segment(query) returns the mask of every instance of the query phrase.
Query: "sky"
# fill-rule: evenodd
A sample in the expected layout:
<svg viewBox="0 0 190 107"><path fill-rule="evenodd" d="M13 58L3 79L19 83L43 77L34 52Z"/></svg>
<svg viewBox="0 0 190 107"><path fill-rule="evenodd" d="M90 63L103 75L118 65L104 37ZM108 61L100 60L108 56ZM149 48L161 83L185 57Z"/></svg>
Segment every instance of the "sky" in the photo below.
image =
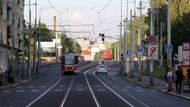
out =
<svg viewBox="0 0 190 107"><path fill-rule="evenodd" d="M126 16L126 14L127 0L42 0L37 0L37 20L39 20L39 13L41 13L41 22L45 23L51 29L52 29L51 25L53 25L53 16L56 16L57 20L57 25L68 25L64 27L58 27L57 29L63 31L61 30L76 32L74 33L70 33L67 35L74 36L89 36L94 38L98 37L99 32L100 33L105 33L105 36L109 36L114 37L118 36L120 32L119 26L121 18L121 1L122 1L122 16L123 20ZM32 14L32 24L34 24L35 20L35 5L34 5L36 0L31 0L31 4L32 4L31 8ZM29 9L28 3L29 5L29 0L25 0L25 15L24 15L27 22L28 22L29 14ZM129 11L130 9L134 10L134 0L128 0L129 6ZM143 3L143 7L145 7L143 10L143 14L145 14L147 9L149 5L149 3ZM139 5L140 0L136 0L136 6L138 9ZM143 2L147 2L150 0L142 0ZM137 8L137 14L139 17L139 11ZM73 25L79 25L77 26L71 26ZM78 26L80 25L86 25L84 26ZM128 19L129 17L129 12L128 14Z"/></svg>

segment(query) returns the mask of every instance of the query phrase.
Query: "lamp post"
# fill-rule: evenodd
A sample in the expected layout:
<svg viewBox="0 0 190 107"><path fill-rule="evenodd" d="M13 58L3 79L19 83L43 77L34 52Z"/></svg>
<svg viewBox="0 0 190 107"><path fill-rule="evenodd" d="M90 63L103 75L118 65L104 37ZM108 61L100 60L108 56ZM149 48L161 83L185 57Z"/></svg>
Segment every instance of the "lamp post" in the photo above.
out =
<svg viewBox="0 0 190 107"><path fill-rule="evenodd" d="M37 68L37 72L39 75L39 70L41 62L40 58L41 56L41 49L40 51L41 47L41 30L40 26L41 22L41 14L42 10L47 9L48 9L48 7L45 7L41 8L39 12L39 16L38 27L39 27L38 34L38 59Z"/></svg>
<svg viewBox="0 0 190 107"><path fill-rule="evenodd" d="M171 45L171 25L170 12L170 0L168 0L168 4L167 17L167 44L170 45ZM167 63L170 68L171 66L171 52L168 52L167 55Z"/></svg>
<svg viewBox="0 0 190 107"><path fill-rule="evenodd" d="M123 71L122 67L123 68L122 64L123 66L121 57L122 51L122 0L120 0L121 6L121 11L120 9L121 14L120 19L121 17L120 22L120 37L119 41L120 39L119 50L119 60L121 64L119 65L121 65L120 70L120 74L122 74L122 69Z"/></svg>

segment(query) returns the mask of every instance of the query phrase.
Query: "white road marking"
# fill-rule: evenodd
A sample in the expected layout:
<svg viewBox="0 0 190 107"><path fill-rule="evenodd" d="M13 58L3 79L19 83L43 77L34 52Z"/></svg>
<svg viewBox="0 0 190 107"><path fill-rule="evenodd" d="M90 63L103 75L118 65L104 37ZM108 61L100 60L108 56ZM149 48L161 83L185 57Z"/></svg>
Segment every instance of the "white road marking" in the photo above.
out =
<svg viewBox="0 0 190 107"><path fill-rule="evenodd" d="M19 90L15 92L21 93L25 92L25 90Z"/></svg>
<svg viewBox="0 0 190 107"><path fill-rule="evenodd" d="M62 79L61 77L55 84L42 94L30 103L25 107L29 107L42 97L47 93L59 83Z"/></svg>
<svg viewBox="0 0 190 107"><path fill-rule="evenodd" d="M63 91L63 89L54 89L54 91L59 92Z"/></svg>
<svg viewBox="0 0 190 107"><path fill-rule="evenodd" d="M130 90L123 89L125 90L120 90L123 92L128 92Z"/></svg>
<svg viewBox="0 0 190 107"><path fill-rule="evenodd" d="M92 95L97 106L97 107L101 107L93 91L87 78L86 73L90 71L92 69L88 70L85 72L84 73L85 78L88 86Z"/></svg>
<svg viewBox="0 0 190 107"><path fill-rule="evenodd" d="M84 89L77 89L74 91L84 91Z"/></svg>
<svg viewBox="0 0 190 107"><path fill-rule="evenodd" d="M100 85L95 85L96 88L103 87Z"/></svg>
<svg viewBox="0 0 190 107"><path fill-rule="evenodd" d="M10 93L12 91L8 90L4 90L6 91L2 91L2 93Z"/></svg>
<svg viewBox="0 0 190 107"><path fill-rule="evenodd" d="M127 94L126 95L132 98L141 104L146 107L150 107L149 106L138 99L131 95Z"/></svg>
<svg viewBox="0 0 190 107"><path fill-rule="evenodd" d="M98 91L102 92L107 90L105 89L99 89L96 91Z"/></svg>
<svg viewBox="0 0 190 107"><path fill-rule="evenodd" d="M122 100L131 107L136 107L133 105L121 96L112 89L107 85L99 78L93 73L94 76L106 87L108 88L106 89L108 89Z"/></svg>
<svg viewBox="0 0 190 107"><path fill-rule="evenodd" d="M32 90L29 92L39 92L39 90Z"/></svg>
<svg viewBox="0 0 190 107"><path fill-rule="evenodd" d="M139 89L134 91L138 92L144 92L144 90L143 90L142 90Z"/></svg>
<svg viewBox="0 0 190 107"><path fill-rule="evenodd" d="M69 94L74 81L74 78L76 77L73 77L71 82L67 91L61 104L59 107L63 107Z"/></svg>

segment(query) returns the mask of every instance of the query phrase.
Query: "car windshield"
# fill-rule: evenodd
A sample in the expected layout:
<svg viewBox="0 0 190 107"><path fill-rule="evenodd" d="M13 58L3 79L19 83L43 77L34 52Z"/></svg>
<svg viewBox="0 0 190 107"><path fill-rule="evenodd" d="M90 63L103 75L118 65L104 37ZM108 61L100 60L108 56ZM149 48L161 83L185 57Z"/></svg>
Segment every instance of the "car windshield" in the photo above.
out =
<svg viewBox="0 0 190 107"><path fill-rule="evenodd" d="M103 68L108 68L104 65L99 65L96 67Z"/></svg>
<svg viewBox="0 0 190 107"><path fill-rule="evenodd" d="M66 65L70 65L74 64L75 61L73 56L71 55L66 55L65 58L65 63Z"/></svg>

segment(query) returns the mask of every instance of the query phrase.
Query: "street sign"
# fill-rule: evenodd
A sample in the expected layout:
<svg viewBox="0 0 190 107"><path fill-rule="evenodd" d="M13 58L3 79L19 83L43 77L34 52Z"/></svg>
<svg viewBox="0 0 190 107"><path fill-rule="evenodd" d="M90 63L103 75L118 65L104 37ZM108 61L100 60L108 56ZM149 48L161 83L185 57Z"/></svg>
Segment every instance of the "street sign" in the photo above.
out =
<svg viewBox="0 0 190 107"><path fill-rule="evenodd" d="M138 57L142 58L142 56L143 50L141 44L138 48Z"/></svg>
<svg viewBox="0 0 190 107"><path fill-rule="evenodd" d="M168 53L172 53L173 51L173 45L165 45L165 52Z"/></svg>
<svg viewBox="0 0 190 107"><path fill-rule="evenodd" d="M148 59L153 60L158 60L158 45L148 45Z"/></svg>
<svg viewBox="0 0 190 107"><path fill-rule="evenodd" d="M138 48L138 52L142 52L143 50L142 51L142 47L141 44Z"/></svg>
<svg viewBox="0 0 190 107"><path fill-rule="evenodd" d="M149 44L153 45L156 44L156 36L155 36L152 35L148 37L148 40Z"/></svg>

